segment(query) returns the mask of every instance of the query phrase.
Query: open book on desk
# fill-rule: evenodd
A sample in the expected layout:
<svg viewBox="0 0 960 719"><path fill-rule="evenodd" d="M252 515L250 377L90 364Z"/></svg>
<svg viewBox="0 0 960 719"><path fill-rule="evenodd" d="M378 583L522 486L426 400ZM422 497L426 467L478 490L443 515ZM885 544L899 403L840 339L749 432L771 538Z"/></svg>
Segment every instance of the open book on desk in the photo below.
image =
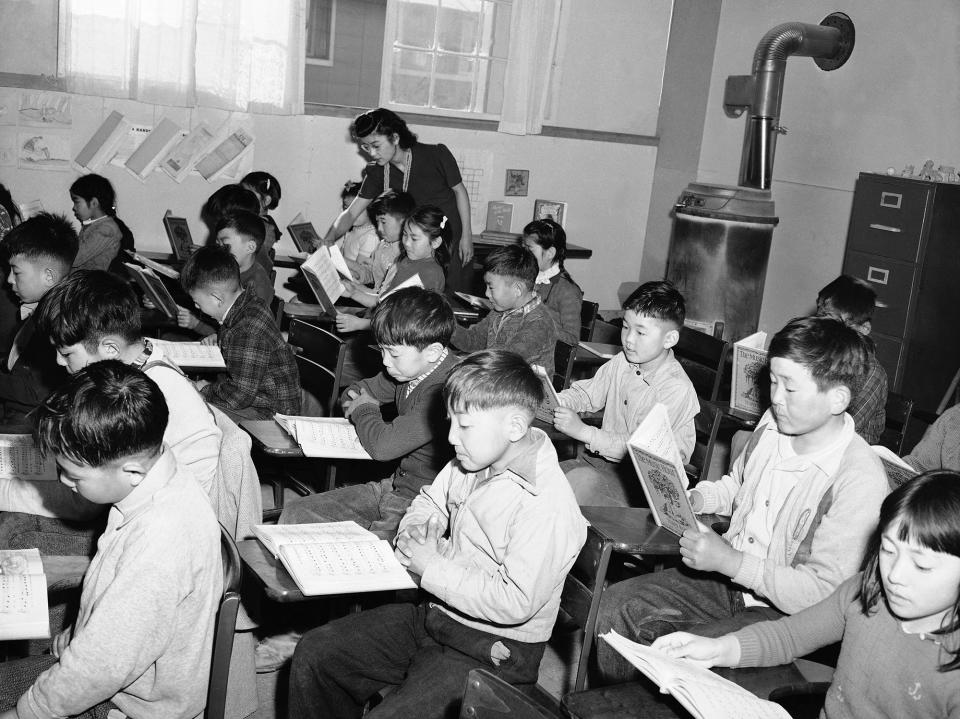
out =
<svg viewBox="0 0 960 719"><path fill-rule="evenodd" d="M36 480L53 481L58 480L56 464L52 456L45 458L41 455L31 434L0 434L0 478L14 478L26 480Z"/></svg>
<svg viewBox="0 0 960 719"><path fill-rule="evenodd" d="M0 550L0 640L45 638L50 637L47 595L47 586L40 554L38 549L25 549L23 550Z"/></svg>
<svg viewBox="0 0 960 719"><path fill-rule="evenodd" d="M390 544L351 521L292 525L258 525L253 528L254 533L264 546L280 560L303 593L308 596L415 588L416 584L395 556Z"/></svg>
<svg viewBox="0 0 960 719"><path fill-rule="evenodd" d="M165 357L180 366L189 368L226 369L225 361L219 345L206 345L199 342L176 342L154 339L150 339L151 344L161 348Z"/></svg>
<svg viewBox="0 0 960 719"><path fill-rule="evenodd" d="M599 636L636 668L659 685L664 692L672 695L697 719L790 719L789 713L781 706L759 698L740 686L689 660L672 658L662 652L626 639L613 631Z"/></svg>
<svg viewBox="0 0 960 719"><path fill-rule="evenodd" d="M873 445L872 448L875 453L880 459L888 479L888 482L891 488L896 488L916 477L920 473L912 467L887 447L880 445Z"/></svg>
<svg viewBox="0 0 960 719"><path fill-rule="evenodd" d="M649 507L656 524L680 536L687 529L700 529L686 493L688 482L680 453L674 438L666 407L661 403L656 403L627 442L627 449L636 471Z"/></svg>
<svg viewBox="0 0 960 719"><path fill-rule="evenodd" d="M340 417L307 417L276 414L274 419L299 444L304 455L308 457L321 457L370 460L371 457L361 444L355 428L348 419Z"/></svg>

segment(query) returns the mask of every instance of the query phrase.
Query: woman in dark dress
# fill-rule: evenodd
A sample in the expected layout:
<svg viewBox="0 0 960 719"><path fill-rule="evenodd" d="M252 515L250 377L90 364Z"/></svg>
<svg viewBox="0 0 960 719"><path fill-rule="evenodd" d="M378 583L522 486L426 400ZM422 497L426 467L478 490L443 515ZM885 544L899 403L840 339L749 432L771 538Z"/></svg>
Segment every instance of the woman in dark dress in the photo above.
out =
<svg viewBox="0 0 960 719"><path fill-rule="evenodd" d="M387 109L377 108L356 117L351 126L351 133L363 152L373 160L367 166L359 194L336 219L323 238L324 244L330 244L347 232L374 199L386 189L409 192L419 205L437 205L452 224L450 255L451 260L447 275L447 288L470 290L473 249L469 197L455 160L446 146L421 143L397 114Z"/></svg>

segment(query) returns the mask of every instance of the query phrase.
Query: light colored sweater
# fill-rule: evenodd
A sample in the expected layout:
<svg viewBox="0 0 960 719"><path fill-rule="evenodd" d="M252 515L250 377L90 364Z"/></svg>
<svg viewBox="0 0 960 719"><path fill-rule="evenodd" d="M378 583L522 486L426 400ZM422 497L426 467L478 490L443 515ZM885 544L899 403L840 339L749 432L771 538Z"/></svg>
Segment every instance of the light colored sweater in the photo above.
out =
<svg viewBox="0 0 960 719"><path fill-rule="evenodd" d="M842 639L841 649L834 677L826 696L823 717L830 719L923 719L960 717L960 671L938 672L936 667L949 658L933 640L942 638L905 633L881 597L869 616L863 614L857 594L861 577L857 574L846 581L826 599L799 613L779 620L756 623L734 633L741 647L740 667L771 666L785 663ZM943 637L946 645L956 647L958 636Z"/></svg>
<svg viewBox="0 0 960 719"><path fill-rule="evenodd" d="M186 719L200 715L205 708L215 614L223 589L218 526L205 494L190 475L179 470L171 453L165 449L150 471L128 496L110 508L107 525L83 582L79 613L70 642L56 664L43 673L16 704L21 719L73 716L108 699L127 715L139 719Z"/></svg>
<svg viewBox="0 0 960 719"><path fill-rule="evenodd" d="M960 405L956 405L943 413L925 432L922 439L904 460L920 472L942 468L960 472Z"/></svg>

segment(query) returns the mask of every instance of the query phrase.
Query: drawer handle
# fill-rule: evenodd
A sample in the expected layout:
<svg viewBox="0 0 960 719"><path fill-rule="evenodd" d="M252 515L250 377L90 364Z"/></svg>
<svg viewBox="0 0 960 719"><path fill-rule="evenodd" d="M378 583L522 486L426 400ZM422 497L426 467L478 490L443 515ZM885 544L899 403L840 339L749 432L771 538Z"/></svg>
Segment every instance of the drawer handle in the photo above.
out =
<svg viewBox="0 0 960 719"><path fill-rule="evenodd" d="M902 231L901 228L885 225L874 223L872 223L868 226L872 229L888 232L895 233L899 233Z"/></svg>
<svg viewBox="0 0 960 719"><path fill-rule="evenodd" d="M887 285L889 277L889 270L870 266L867 273L867 281L882 285Z"/></svg>
<svg viewBox="0 0 960 719"><path fill-rule="evenodd" d="M900 209L902 200L902 193L881 192L880 207L895 209Z"/></svg>

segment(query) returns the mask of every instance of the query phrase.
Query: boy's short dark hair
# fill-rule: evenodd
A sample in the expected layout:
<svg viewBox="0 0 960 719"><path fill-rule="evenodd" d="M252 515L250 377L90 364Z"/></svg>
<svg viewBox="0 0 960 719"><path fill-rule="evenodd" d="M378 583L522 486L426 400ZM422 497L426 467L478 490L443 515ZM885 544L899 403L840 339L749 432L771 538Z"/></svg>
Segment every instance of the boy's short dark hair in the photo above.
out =
<svg viewBox="0 0 960 719"><path fill-rule="evenodd" d="M376 306L371 317L371 327L376 342L382 346L408 345L421 351L434 342L447 347L457 324L452 308L445 298L437 292L417 287L409 287L396 290Z"/></svg>
<svg viewBox="0 0 960 719"><path fill-rule="evenodd" d="M404 219L412 213L416 206L416 202L410 193L387 190L374 199L368 207L368 214L375 222L378 217L387 214Z"/></svg>
<svg viewBox="0 0 960 719"><path fill-rule="evenodd" d="M823 316L830 316L835 317L851 325L862 325L872 320L877 298L875 290L869 282L849 275L843 274L838 277L820 290L817 297L817 314Z"/></svg>
<svg viewBox="0 0 960 719"><path fill-rule="evenodd" d="M483 269L485 273L513 278L522 283L528 291L533 289L539 272L539 267L536 257L525 247L518 245L511 245L494 250L489 254L484 263Z"/></svg>
<svg viewBox="0 0 960 719"><path fill-rule="evenodd" d="M623 311L632 311L641 316L650 317L673 324L678 329L682 328L685 318L685 302L682 295L671 282L665 280L645 282L629 295L623 304Z"/></svg>
<svg viewBox="0 0 960 719"><path fill-rule="evenodd" d="M64 456L74 463L96 467L130 456L143 453L155 454L160 451L168 420L167 404L159 387L142 372L117 360L107 360L89 365L69 378L66 384L55 390L37 410L36 442L43 455L54 454Z"/></svg>
<svg viewBox="0 0 960 719"><path fill-rule="evenodd" d="M544 397L541 381L526 361L516 353L499 349L489 349L472 353L455 365L446 379L443 390L445 403L456 411L485 410L516 406L526 410L532 418L543 401Z"/></svg>
<svg viewBox="0 0 960 719"><path fill-rule="evenodd" d="M223 215L216 228L216 234L227 228L234 229L240 236L254 240L256 251L259 252L265 240L265 225L263 219L258 215L245 210L233 210Z"/></svg>
<svg viewBox="0 0 960 719"><path fill-rule="evenodd" d="M769 359L779 358L788 359L808 369L821 392L840 385L846 386L855 396L868 369L870 349L868 339L842 321L831 317L803 317L793 319L771 338L768 355Z"/></svg>
<svg viewBox="0 0 960 719"><path fill-rule="evenodd" d="M8 259L21 256L31 261L46 261L58 265L64 274L69 271L78 251L78 236L69 220L62 214L42 212L10 230L5 236L2 244L4 256Z"/></svg>
<svg viewBox="0 0 960 719"><path fill-rule="evenodd" d="M48 336L56 348L82 344L89 351L93 351L105 335L118 335L126 342L131 344L143 338L139 302L130 284L109 272L101 270L78 270L70 274L46 293L40 302L34 315L38 331Z"/></svg>
<svg viewBox="0 0 960 719"><path fill-rule="evenodd" d="M227 285L229 290L239 288L240 278L240 272L238 262L225 247L205 246L196 250L186 262L181 272L181 283L185 291L189 292L213 285Z"/></svg>

